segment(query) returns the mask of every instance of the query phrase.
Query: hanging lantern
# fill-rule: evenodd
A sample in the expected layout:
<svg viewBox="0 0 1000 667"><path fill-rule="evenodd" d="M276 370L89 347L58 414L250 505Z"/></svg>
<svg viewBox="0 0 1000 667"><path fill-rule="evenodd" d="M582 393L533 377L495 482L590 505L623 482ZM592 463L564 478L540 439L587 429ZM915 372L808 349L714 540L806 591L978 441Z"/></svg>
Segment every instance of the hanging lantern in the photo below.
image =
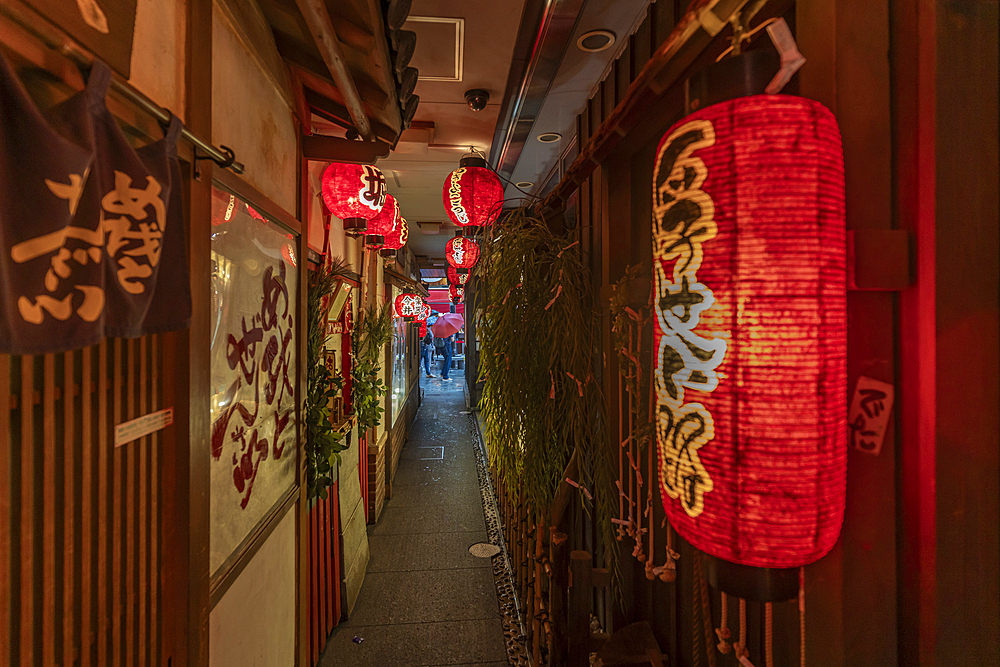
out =
<svg viewBox="0 0 1000 667"><path fill-rule="evenodd" d="M479 257L480 251L478 244L473 240L466 237L456 236L449 240L446 246L446 259L449 265L453 267L458 275L468 274L470 269L477 263Z"/></svg>
<svg viewBox="0 0 1000 667"><path fill-rule="evenodd" d="M431 315L432 311L430 306L426 302L421 299L421 306L420 311L416 317L416 321L421 322L426 322L427 318Z"/></svg>
<svg viewBox="0 0 1000 667"><path fill-rule="evenodd" d="M408 226L405 218L398 217L396 226L394 230L385 236L384 243L380 253L383 257L395 257L396 251L404 247L408 239Z"/></svg>
<svg viewBox="0 0 1000 667"><path fill-rule="evenodd" d="M380 170L373 166L342 163L331 163L324 172L322 179L322 195L327 207L332 214L343 220L344 229L350 233L360 233L365 231L369 220L376 216L383 208L386 196L385 180Z"/></svg>
<svg viewBox="0 0 1000 667"><path fill-rule="evenodd" d="M453 303L457 303L464 300L464 287L450 283L449 288L449 295Z"/></svg>
<svg viewBox="0 0 1000 667"><path fill-rule="evenodd" d="M464 287L467 283L471 274L467 273L459 274L455 268L449 265L446 271L448 284L457 285Z"/></svg>
<svg viewBox="0 0 1000 667"><path fill-rule="evenodd" d="M394 316L407 318L412 317L416 317L422 310L423 301L419 295L410 293L405 293L397 296L394 302Z"/></svg>
<svg viewBox="0 0 1000 667"><path fill-rule="evenodd" d="M817 102L784 95L758 95L715 104L686 117L667 132L657 149L653 174L653 248L656 291L654 340L659 481L665 512L677 532L698 549L729 562L761 568L792 568L816 561L835 545L843 521L846 484L846 245L843 159L839 130L831 113Z"/></svg>
<svg viewBox="0 0 1000 667"><path fill-rule="evenodd" d="M385 203L381 211L375 216L369 220L365 234L365 242L366 246L374 248L382 247L385 242L385 237L393 232L400 218L399 205L395 197L387 194L385 198Z"/></svg>
<svg viewBox="0 0 1000 667"><path fill-rule="evenodd" d="M503 187L495 173L486 166L486 161L479 157L462 158L459 168L449 174L444 183L443 190L443 200L446 212L451 220L461 227L470 226L484 226L492 224L500 214L503 201Z"/></svg>

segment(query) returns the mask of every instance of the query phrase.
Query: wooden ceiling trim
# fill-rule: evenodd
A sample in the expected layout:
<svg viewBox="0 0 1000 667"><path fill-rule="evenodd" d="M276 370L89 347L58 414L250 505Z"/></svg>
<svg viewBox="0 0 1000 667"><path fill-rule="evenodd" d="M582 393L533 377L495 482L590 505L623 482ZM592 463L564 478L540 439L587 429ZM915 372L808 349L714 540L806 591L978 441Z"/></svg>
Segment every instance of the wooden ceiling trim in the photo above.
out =
<svg viewBox="0 0 1000 667"><path fill-rule="evenodd" d="M342 46L337 36L325 3L320 0L296 0L297 5L304 18L320 54L340 92L355 127L360 135L366 140L372 140L374 136L363 102L354 80L353 75L344 57Z"/></svg>
<svg viewBox="0 0 1000 667"><path fill-rule="evenodd" d="M380 141L370 142L354 141L343 138L314 134L303 137L302 142L302 156L309 160L328 162L333 161L368 165L375 164L377 160L388 157L391 151L390 144Z"/></svg>
<svg viewBox="0 0 1000 667"><path fill-rule="evenodd" d="M330 77L324 62L302 47L300 42L289 36L282 33L275 33L275 38L278 50L282 57L291 67L302 71L314 81L319 80L324 82L331 93L335 94L337 101L346 107L346 101ZM354 77L356 88L370 118L386 108L390 100L390 96L364 73Z"/></svg>
<svg viewBox="0 0 1000 667"><path fill-rule="evenodd" d="M324 90L315 90L308 76L304 72L302 76L306 101L310 106L314 113L335 123L346 127L350 125L349 116L345 107L339 103ZM372 124L375 138L394 146L398 140L399 134L396 130L373 119Z"/></svg>

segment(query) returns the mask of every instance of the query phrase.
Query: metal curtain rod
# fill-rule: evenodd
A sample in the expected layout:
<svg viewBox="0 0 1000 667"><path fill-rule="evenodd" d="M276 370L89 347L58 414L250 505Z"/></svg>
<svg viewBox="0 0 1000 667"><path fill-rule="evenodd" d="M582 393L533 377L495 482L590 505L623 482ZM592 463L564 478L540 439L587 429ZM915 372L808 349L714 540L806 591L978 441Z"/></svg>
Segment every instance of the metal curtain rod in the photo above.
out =
<svg viewBox="0 0 1000 667"><path fill-rule="evenodd" d="M42 29L24 15L22 11L6 3L0 3L0 13L38 39L46 46L65 56L81 67L91 67L94 61L70 39ZM233 151L226 147L218 148L206 142L192 133L184 126L180 135L190 142L196 149L221 166L227 167L237 174L244 174L244 165L236 160ZM169 111L161 107L128 83L119 80L117 76L112 76L111 85L117 92L164 124L169 123L171 115Z"/></svg>

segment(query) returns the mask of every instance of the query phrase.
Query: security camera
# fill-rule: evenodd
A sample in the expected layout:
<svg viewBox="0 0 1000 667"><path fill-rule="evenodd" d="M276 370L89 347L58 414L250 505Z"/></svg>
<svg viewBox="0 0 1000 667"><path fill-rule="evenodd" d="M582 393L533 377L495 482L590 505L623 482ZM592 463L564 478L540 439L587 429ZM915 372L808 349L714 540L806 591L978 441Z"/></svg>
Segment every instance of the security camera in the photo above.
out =
<svg viewBox="0 0 1000 667"><path fill-rule="evenodd" d="M465 99L471 110L476 112L481 111L486 108L489 100L489 95L488 91L481 89L472 89L465 92Z"/></svg>

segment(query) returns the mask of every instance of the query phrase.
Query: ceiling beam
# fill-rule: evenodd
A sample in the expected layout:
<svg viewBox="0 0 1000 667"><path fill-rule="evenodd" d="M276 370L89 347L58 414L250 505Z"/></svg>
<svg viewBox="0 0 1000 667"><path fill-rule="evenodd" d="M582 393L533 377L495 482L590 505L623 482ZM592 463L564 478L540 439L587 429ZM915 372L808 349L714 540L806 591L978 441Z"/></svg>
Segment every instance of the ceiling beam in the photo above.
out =
<svg viewBox="0 0 1000 667"><path fill-rule="evenodd" d="M275 42L279 53L284 60L300 70L307 72L315 77L329 82L329 73L324 62L302 48L301 43L290 36L275 30ZM382 110L387 106L390 96L366 76L353 79L359 95L369 109ZM336 87L338 101L344 101L342 91Z"/></svg>
<svg viewBox="0 0 1000 667"><path fill-rule="evenodd" d="M303 80L305 99L316 114L338 124L346 124L349 120L348 110L324 91L316 89L316 78L304 70L299 70ZM373 135L376 140L395 143L398 139L398 135L393 129L374 119L371 123Z"/></svg>
<svg viewBox="0 0 1000 667"><path fill-rule="evenodd" d="M387 157L390 153L391 149L390 145L381 141L368 142L348 140L344 138L313 134L302 137L302 152L305 159L328 162L333 161L369 165L374 164L379 159Z"/></svg>
<svg viewBox="0 0 1000 667"><path fill-rule="evenodd" d="M363 103L347 63L344 58L341 44L337 36L324 0L296 0L297 5L313 37L320 54L341 94L352 121L359 134L367 141L372 141L374 137L371 125L364 109Z"/></svg>

